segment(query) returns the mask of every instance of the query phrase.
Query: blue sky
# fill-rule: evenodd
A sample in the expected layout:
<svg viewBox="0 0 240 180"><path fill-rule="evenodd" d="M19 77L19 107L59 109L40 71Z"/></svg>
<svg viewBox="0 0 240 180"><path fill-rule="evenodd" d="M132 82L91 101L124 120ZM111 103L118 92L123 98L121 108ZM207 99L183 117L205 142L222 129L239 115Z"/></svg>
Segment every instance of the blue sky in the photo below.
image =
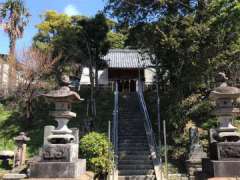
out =
<svg viewBox="0 0 240 180"><path fill-rule="evenodd" d="M55 10L59 13L65 13L69 15L77 15L77 14L89 16L94 16L98 11L103 9L105 2L105 0L25 0L25 3L31 14L31 18L29 23L26 29L25 30L23 38L17 41L17 49L20 49L28 47L31 44L32 38L36 33L37 31L35 27L35 25L40 23L41 21L40 15L44 12L48 10ZM7 34L1 29L0 30L0 54L6 54L8 53L9 43ZM0 3L5 2L4 0L0 0Z"/></svg>

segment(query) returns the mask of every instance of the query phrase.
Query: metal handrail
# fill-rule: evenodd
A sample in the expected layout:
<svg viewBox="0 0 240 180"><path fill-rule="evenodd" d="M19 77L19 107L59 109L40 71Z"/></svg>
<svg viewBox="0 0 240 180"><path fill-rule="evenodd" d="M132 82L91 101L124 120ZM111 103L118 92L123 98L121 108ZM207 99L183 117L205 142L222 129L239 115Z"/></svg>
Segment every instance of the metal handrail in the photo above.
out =
<svg viewBox="0 0 240 180"><path fill-rule="evenodd" d="M113 179L115 179L117 175L116 172L117 172L118 160L118 129L119 113L119 98L118 83L116 82L115 90L114 95L114 108L113 112L112 131L112 136L113 152L113 156L114 154L113 161Z"/></svg>
<svg viewBox="0 0 240 180"><path fill-rule="evenodd" d="M152 126L149 115L146 104L144 98L143 94L143 90L141 81L139 81L138 84L138 94L137 92L139 99L140 105L145 117L144 125L147 136L149 147L150 147L151 157L153 161L155 173L156 175L156 179L158 180L162 177L161 172L161 157L158 157L157 148L156 140L155 137L154 132L152 128Z"/></svg>

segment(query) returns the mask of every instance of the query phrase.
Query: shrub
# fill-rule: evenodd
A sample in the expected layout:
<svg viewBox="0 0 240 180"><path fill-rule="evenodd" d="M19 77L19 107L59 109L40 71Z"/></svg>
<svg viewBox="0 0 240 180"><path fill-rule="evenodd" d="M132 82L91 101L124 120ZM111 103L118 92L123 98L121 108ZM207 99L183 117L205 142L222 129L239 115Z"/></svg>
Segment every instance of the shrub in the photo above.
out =
<svg viewBox="0 0 240 180"><path fill-rule="evenodd" d="M105 174L110 171L112 166L112 161L111 163L112 156L109 152L111 145L109 142L107 137L103 134L95 132L91 132L83 137L80 141L80 149L81 157L86 158L87 160L87 167L91 170L100 175L101 174Z"/></svg>

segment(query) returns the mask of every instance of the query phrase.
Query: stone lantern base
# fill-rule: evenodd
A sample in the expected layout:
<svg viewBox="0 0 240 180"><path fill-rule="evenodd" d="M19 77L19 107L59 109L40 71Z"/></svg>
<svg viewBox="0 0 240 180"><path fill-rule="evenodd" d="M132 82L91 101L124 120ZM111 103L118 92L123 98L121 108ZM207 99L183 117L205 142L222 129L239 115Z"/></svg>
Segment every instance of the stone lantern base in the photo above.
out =
<svg viewBox="0 0 240 180"><path fill-rule="evenodd" d="M203 168L203 172L209 176L210 177L240 177L240 161L228 160L217 160L203 159L202 162Z"/></svg>
<svg viewBox="0 0 240 180"><path fill-rule="evenodd" d="M73 132L74 140L72 143L62 144L52 144L45 140L45 143L40 154L40 158L38 161L30 162L30 178L78 178L84 174L86 173L86 160L84 159L78 159L78 151L79 147L78 143L79 135L78 129L74 128L70 130L74 131ZM51 134L50 129L52 129L51 125L45 127L44 135L44 139L48 138L47 137L47 135Z"/></svg>
<svg viewBox="0 0 240 180"><path fill-rule="evenodd" d="M197 180L200 178L197 178L201 175L202 169L202 164L201 159L196 160L190 159L191 160L187 160L186 162L189 180Z"/></svg>
<svg viewBox="0 0 240 180"><path fill-rule="evenodd" d="M74 162L39 162L31 164L30 165L31 172L30 173L30 177L35 178L77 178L84 174L86 171L86 160L84 159L79 159L78 161Z"/></svg>

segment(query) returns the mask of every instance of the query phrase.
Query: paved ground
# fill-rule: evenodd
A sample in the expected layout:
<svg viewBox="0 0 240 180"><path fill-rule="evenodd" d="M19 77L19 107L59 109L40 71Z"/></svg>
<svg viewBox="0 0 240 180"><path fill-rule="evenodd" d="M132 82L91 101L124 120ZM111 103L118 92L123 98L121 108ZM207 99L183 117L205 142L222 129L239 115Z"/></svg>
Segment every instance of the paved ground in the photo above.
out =
<svg viewBox="0 0 240 180"><path fill-rule="evenodd" d="M240 180L240 177L231 178L227 177L224 178L224 177L219 178L221 177L217 178L211 178L207 180Z"/></svg>
<svg viewBox="0 0 240 180"><path fill-rule="evenodd" d="M87 173L78 178L30 178L27 180L93 180L94 178L94 174L91 172L85 172ZM1 176L0 178L1 180Z"/></svg>

